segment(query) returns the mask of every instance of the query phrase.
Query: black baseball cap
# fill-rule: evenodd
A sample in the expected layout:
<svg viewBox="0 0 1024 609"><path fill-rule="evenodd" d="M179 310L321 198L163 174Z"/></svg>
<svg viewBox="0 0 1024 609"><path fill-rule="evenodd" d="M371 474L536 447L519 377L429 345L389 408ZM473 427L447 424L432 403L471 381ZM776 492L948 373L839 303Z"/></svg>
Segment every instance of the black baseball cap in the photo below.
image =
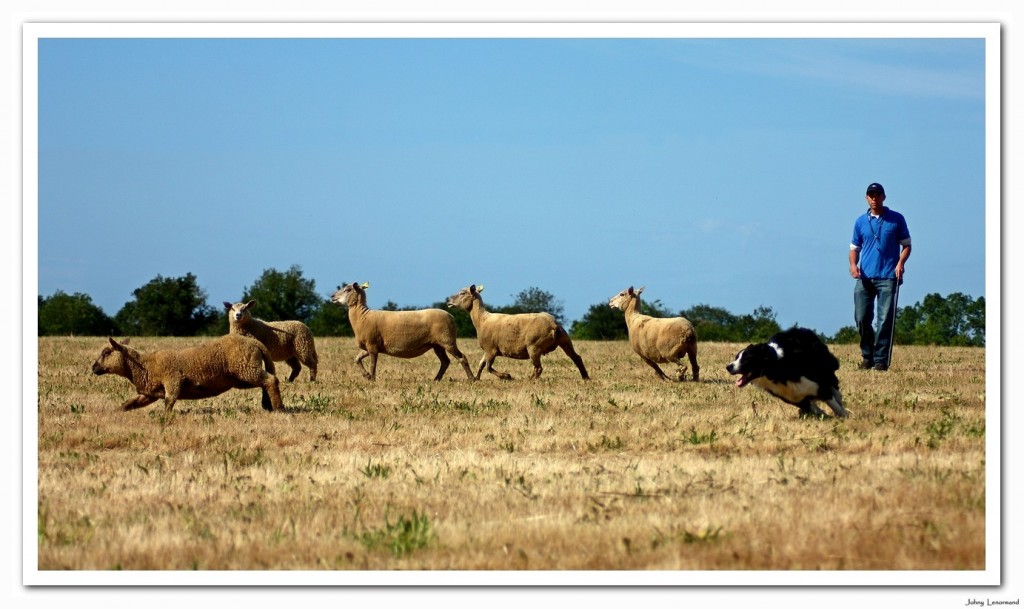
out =
<svg viewBox="0 0 1024 609"><path fill-rule="evenodd" d="M872 183L867 186L866 194L878 193L884 196L885 195L885 191L882 185L878 183Z"/></svg>

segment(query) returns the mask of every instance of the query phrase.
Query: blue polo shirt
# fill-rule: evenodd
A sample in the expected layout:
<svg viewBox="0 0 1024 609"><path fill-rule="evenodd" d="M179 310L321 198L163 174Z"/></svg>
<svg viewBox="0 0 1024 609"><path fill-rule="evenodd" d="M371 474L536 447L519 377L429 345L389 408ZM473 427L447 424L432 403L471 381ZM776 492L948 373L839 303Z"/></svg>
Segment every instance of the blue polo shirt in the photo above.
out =
<svg viewBox="0 0 1024 609"><path fill-rule="evenodd" d="M904 216L884 206L882 215L877 217L870 214L870 210L856 219L850 248L859 252L859 265L862 276L871 279L895 279L895 266L899 260L901 246L909 246L912 242Z"/></svg>

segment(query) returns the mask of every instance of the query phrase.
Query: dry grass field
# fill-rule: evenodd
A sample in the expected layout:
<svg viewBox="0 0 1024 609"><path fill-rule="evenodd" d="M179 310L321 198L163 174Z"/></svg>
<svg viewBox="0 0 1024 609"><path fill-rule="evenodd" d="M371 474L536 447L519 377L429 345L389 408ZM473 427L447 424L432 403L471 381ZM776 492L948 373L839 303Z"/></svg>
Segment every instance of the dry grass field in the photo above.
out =
<svg viewBox="0 0 1024 609"><path fill-rule="evenodd" d="M40 338L38 412L38 570L981 570L985 568L985 350L897 346L892 371L856 371L859 355L853 345L834 346L849 420L798 418L796 409L752 387L737 389L724 368L741 344L700 344L701 383L663 383L621 342L576 342L593 379L586 383L561 351L547 355L542 379L529 381L530 363L499 358L495 365L516 377L507 383L488 375L472 384L454 361L442 382L431 382L438 365L432 353L411 361L381 356L376 383L363 380L352 363L356 350L351 338L319 338L320 379L310 384L306 369L291 385L283 381L288 366L279 363L285 411L263 412L257 390L234 391L203 401L180 401L169 414L160 403L125 413L117 405L135 394L126 379L89 372L106 338ZM133 339L140 351L193 344L197 339ZM474 367L481 353L472 339L459 341Z"/></svg>

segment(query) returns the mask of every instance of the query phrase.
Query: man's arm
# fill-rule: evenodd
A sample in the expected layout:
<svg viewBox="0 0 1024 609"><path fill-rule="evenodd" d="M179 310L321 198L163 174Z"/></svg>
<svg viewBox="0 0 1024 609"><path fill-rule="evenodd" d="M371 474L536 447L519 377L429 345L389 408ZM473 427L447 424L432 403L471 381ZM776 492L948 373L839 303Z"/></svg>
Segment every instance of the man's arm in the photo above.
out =
<svg viewBox="0 0 1024 609"><path fill-rule="evenodd" d="M859 249L852 245L849 254L850 274L852 278L856 279L860 278L860 273L858 265L859 261Z"/></svg>
<svg viewBox="0 0 1024 609"><path fill-rule="evenodd" d="M899 259L895 268L895 275L898 280L902 281L905 270L905 264L911 253L911 245L908 241L902 248Z"/></svg>

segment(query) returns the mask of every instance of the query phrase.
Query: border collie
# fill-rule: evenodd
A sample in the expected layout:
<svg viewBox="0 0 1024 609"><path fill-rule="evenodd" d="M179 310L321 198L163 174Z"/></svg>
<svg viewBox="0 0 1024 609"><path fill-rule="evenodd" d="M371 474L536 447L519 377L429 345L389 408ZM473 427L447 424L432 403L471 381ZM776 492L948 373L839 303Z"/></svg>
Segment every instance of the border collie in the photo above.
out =
<svg viewBox="0 0 1024 609"><path fill-rule="evenodd" d="M736 382L736 387L743 387L750 383L785 401L798 407L802 416L821 416L825 413L813 402L817 400L825 402L837 417L848 417L847 411L843 408L838 379L835 373L839 367L839 361L810 329L794 328L774 334L767 343L752 344L738 352L734 361L725 366L728 373L742 375Z"/></svg>

